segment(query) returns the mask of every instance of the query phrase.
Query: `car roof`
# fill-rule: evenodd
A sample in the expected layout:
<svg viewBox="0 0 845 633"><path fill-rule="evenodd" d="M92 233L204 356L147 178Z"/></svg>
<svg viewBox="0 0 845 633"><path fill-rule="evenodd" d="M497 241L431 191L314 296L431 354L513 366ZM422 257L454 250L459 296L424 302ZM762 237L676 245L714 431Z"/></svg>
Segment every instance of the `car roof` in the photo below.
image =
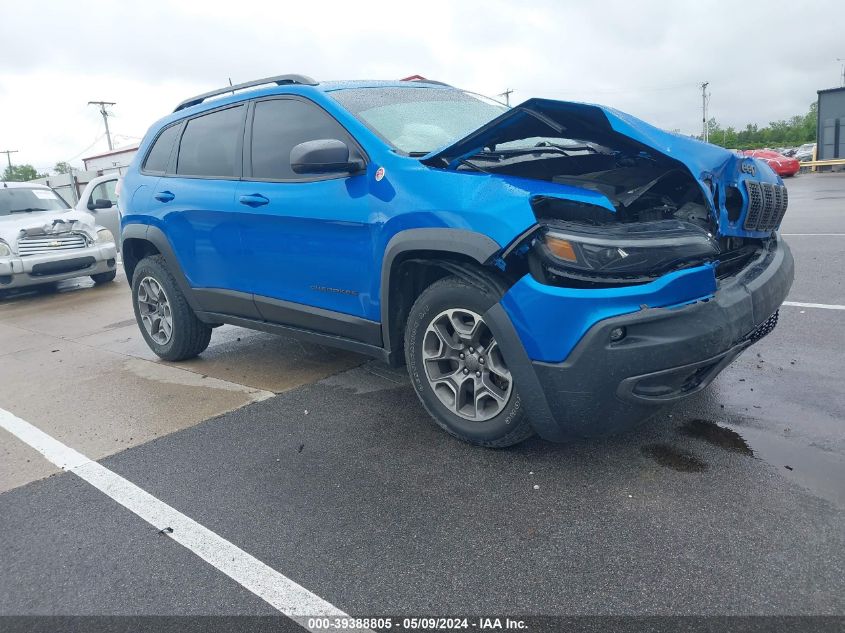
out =
<svg viewBox="0 0 845 633"><path fill-rule="evenodd" d="M448 85L441 82L417 80L412 81L396 80L340 80L334 81L321 82L313 87L316 89L325 92L347 89L373 88L401 88L458 89L453 86Z"/></svg>
<svg viewBox="0 0 845 633"><path fill-rule="evenodd" d="M300 95L305 96L316 93L327 93L350 89L387 88L460 90L441 82L416 80L411 81L395 80L355 80L327 81L311 84L294 83L274 84L271 77L269 82L232 93L220 88L219 94L199 95L206 98L201 102L189 105L184 101L173 112L157 121L153 127L158 130L172 123L219 107L238 103L256 98L275 95Z"/></svg>

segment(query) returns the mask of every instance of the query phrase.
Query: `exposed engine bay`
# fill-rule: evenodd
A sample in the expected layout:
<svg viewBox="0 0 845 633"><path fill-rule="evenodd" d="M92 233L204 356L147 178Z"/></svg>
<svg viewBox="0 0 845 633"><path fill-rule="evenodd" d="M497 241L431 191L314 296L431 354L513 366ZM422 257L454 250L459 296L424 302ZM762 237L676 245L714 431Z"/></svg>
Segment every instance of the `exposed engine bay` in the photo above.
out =
<svg viewBox="0 0 845 633"><path fill-rule="evenodd" d="M458 170L475 170L487 173L539 179L601 194L612 208L556 196L535 196L530 203L542 229L532 237L533 247L524 251L530 271L544 283L581 287L644 283L673 270L713 262L718 266L717 275L725 278L749 261L763 246L764 240L733 237L719 237L717 214L714 210L715 188L708 193L685 168L664 157L616 150L595 143L562 139L532 139L529 146L524 141L510 142L501 147L490 146L473 156L461 160Z"/></svg>

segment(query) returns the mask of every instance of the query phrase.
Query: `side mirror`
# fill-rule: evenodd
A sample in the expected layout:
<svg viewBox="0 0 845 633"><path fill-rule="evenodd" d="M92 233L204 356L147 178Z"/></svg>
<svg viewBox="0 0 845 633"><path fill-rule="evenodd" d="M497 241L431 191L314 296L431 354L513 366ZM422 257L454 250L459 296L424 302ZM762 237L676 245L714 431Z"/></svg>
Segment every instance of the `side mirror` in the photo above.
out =
<svg viewBox="0 0 845 633"><path fill-rule="evenodd" d="M358 158L350 160L349 148L344 142L334 139L320 139L301 143L293 147L290 154L291 169L298 174L353 173L357 172L364 168L364 161Z"/></svg>
<svg viewBox="0 0 845 633"><path fill-rule="evenodd" d="M110 208L114 205L110 200L106 199L96 199L93 203L89 202L88 207L89 210L106 209Z"/></svg>

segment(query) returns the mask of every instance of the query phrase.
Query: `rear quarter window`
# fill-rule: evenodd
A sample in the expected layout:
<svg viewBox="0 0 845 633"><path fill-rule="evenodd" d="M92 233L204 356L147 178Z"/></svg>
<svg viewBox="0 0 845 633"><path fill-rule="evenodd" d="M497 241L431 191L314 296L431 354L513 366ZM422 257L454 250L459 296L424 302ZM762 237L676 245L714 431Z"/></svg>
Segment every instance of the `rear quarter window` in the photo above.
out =
<svg viewBox="0 0 845 633"><path fill-rule="evenodd" d="M145 160L143 168L146 171L162 173L166 171L173 146L178 134L179 124L175 124L163 130L156 139Z"/></svg>

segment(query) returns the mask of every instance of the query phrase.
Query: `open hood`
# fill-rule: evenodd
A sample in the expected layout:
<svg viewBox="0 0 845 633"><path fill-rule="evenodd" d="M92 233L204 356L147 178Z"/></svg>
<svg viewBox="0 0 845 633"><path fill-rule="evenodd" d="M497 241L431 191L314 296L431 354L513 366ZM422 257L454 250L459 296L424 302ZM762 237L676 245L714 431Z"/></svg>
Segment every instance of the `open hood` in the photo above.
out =
<svg viewBox="0 0 845 633"><path fill-rule="evenodd" d="M682 163L697 180L708 174L719 172L736 158L732 152L709 144L661 130L635 117L605 106L535 98L514 107L470 134L444 148L434 151L421 159L425 164L454 167L462 159L475 154L483 148L520 139L551 136L588 141L615 148L625 147L635 152L656 153L666 158Z"/></svg>

